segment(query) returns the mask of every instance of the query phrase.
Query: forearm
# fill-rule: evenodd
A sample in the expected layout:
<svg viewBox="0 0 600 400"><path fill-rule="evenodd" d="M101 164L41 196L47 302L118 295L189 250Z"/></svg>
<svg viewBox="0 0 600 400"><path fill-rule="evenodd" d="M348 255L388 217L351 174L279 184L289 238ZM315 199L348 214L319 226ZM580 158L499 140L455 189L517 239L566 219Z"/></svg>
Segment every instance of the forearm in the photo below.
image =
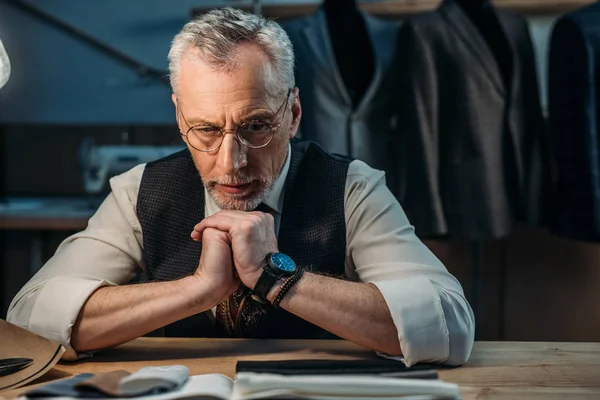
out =
<svg viewBox="0 0 600 400"><path fill-rule="evenodd" d="M208 286L204 285L193 275L176 281L147 283L135 285L102 287L94 292L88 299L82 308L72 331L71 342L72 347L78 351L94 350L114 346L129 341L168 324L208 309L213 306L213 301Z"/></svg>
<svg viewBox="0 0 600 400"><path fill-rule="evenodd" d="M376 287L370 284L351 282L309 273L304 273L303 277L292 287L280 304L282 308L338 336L369 348L391 355L401 355L397 331L384 298ZM269 294L269 300L273 298L279 285L275 286Z"/></svg>

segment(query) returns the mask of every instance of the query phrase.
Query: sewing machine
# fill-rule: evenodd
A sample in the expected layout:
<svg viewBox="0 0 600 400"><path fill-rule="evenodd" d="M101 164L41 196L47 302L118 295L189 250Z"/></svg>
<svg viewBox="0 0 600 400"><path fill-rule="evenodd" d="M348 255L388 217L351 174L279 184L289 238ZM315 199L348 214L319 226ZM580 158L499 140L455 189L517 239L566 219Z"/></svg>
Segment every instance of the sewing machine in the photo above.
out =
<svg viewBox="0 0 600 400"><path fill-rule="evenodd" d="M185 148L183 144L179 146L150 146L120 145L96 145L92 138L85 138L79 148L79 162L82 169L84 190L90 195L101 195L108 191L108 180L112 177L127 171L137 165L155 160L172 154Z"/></svg>

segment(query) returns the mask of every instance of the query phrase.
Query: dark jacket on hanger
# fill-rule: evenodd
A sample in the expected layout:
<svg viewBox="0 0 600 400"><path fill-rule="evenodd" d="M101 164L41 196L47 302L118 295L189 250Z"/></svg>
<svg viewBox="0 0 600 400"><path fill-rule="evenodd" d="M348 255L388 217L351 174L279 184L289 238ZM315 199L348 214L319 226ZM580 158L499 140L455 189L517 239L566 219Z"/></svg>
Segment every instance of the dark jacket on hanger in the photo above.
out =
<svg viewBox="0 0 600 400"><path fill-rule="evenodd" d="M600 2L559 18L555 26L551 38L549 65L549 121L553 151L557 169L556 205L551 223L552 231L558 235L581 240L600 240L600 49Z"/></svg>
<svg viewBox="0 0 600 400"><path fill-rule="evenodd" d="M537 225L542 215L543 121L540 106L534 54L526 20L522 17L497 11L500 24L513 53L511 84L506 87L492 52L472 22L456 2L447 0L437 10L413 17L405 22L399 35L395 86L399 116L396 148L402 153L401 201L419 236L446 236L469 239L507 236L516 221L523 220Z"/></svg>
<svg viewBox="0 0 600 400"><path fill-rule="evenodd" d="M299 89L303 113L300 128L300 136L304 139L318 142L330 152L345 155L365 161L374 168L390 171L390 163L394 163L390 145L391 141L393 119L390 101L394 94L388 84L398 28L398 23L380 20L363 13L372 44L375 61L375 72L371 83L355 110L339 71L329 37L324 12L320 7L315 13L283 24L293 44L296 58L296 84Z"/></svg>

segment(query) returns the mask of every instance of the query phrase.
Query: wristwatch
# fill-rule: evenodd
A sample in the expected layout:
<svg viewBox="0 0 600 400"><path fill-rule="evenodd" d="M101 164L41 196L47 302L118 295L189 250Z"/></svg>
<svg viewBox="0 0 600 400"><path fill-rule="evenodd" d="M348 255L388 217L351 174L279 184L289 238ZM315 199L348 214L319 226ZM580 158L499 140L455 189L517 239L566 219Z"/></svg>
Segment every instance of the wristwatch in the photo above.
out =
<svg viewBox="0 0 600 400"><path fill-rule="evenodd" d="M288 256L282 253L272 252L266 256L266 263L263 269L263 271L256 284L253 290L254 294L260 298L265 300L269 292L275 284L280 278L292 276L296 271L297 267L294 261Z"/></svg>

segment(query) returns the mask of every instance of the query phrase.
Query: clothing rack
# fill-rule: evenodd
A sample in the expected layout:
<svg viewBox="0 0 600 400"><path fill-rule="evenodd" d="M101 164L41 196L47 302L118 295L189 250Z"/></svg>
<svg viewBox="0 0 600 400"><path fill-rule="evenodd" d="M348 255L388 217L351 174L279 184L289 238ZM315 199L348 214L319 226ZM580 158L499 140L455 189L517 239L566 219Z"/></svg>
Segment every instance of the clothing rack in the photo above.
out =
<svg viewBox="0 0 600 400"><path fill-rule="evenodd" d="M535 15L549 15L566 13L591 4L596 0L494 0L494 5L500 9L522 14ZM358 3L360 8L370 14L387 19L401 19L416 14L431 10L439 6L441 0L382 0ZM312 13L318 8L320 4L261 4L258 13L253 10L256 4L262 2L258 0L253 0L253 5L235 5L235 7L260 14L270 18L276 18L279 22L303 16ZM192 15L198 15L206 12L214 7L199 6L192 9Z"/></svg>

